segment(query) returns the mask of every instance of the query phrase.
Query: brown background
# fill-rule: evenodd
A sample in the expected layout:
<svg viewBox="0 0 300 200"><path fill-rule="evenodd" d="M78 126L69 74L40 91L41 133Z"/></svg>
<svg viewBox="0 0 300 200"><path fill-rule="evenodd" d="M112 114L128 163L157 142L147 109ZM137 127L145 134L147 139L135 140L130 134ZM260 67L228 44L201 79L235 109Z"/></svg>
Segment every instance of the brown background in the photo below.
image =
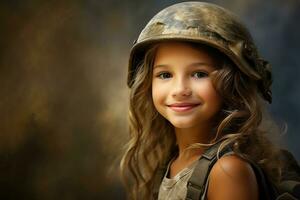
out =
<svg viewBox="0 0 300 200"><path fill-rule="evenodd" d="M122 1L78 0L68 1L9 0L0 2L0 152L0 199L124 199L123 192L118 179L117 167L123 145L127 138L127 103L126 72L128 55L132 42L151 17L164 7L180 1ZM298 146L299 136L300 99L299 88L300 65L298 60L300 47L299 42L300 29L298 23L300 16L300 3L296 0L252 1L227 0L225 1L211 1L227 8L238 14L250 29L262 55L272 63L275 81L273 87L274 103L268 108L278 123L287 122L289 127L288 134L281 137L282 145L294 153L295 157L300 161L300 150Z"/></svg>

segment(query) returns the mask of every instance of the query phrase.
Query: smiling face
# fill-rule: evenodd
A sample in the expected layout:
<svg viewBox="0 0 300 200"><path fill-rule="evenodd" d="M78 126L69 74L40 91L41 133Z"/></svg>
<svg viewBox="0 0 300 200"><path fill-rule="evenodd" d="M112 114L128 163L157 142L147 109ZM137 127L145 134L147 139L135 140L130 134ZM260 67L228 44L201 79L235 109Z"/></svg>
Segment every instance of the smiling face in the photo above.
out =
<svg viewBox="0 0 300 200"><path fill-rule="evenodd" d="M152 96L154 105L158 112L170 122L175 128L190 128L199 126L212 122L213 118L221 108L222 100L213 86L210 75L216 69L215 67L216 63L213 57L205 49L197 48L197 49L187 43L175 42L166 42L159 45L156 53L153 67L152 90Z"/></svg>

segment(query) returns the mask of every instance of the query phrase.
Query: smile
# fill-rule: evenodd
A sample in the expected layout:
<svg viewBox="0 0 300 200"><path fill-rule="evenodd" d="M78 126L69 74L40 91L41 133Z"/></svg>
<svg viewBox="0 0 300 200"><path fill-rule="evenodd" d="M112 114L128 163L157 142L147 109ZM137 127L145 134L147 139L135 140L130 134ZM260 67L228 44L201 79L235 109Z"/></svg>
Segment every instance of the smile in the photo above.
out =
<svg viewBox="0 0 300 200"><path fill-rule="evenodd" d="M169 108L176 112L185 112L190 110L194 108L200 104L183 103L177 103L175 104L168 105Z"/></svg>

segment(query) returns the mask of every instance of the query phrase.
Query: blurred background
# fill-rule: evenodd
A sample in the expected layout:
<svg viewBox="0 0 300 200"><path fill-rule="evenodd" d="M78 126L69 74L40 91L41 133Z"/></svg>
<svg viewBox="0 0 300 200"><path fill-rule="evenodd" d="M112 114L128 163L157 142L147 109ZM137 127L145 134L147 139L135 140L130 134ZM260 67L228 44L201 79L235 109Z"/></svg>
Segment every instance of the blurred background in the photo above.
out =
<svg viewBox="0 0 300 200"><path fill-rule="evenodd" d="M124 192L119 180L118 165L121 156L122 146L128 137L127 126L128 91L126 84L127 61L132 43L152 16L165 7L182 1L154 0L134 0L128 1L106 0L44 0L2 0L0 4L0 177L1 199L52 199L125 199ZM269 109L276 121L280 124L288 123L288 132L279 139L282 147L289 149L299 161L300 157L299 139L300 97L300 68L299 55L300 47L299 38L300 0L275 0L271 1L247 0L216 0L211 1L235 12L249 28L256 42L261 55L272 63L274 77L273 92L273 102Z"/></svg>

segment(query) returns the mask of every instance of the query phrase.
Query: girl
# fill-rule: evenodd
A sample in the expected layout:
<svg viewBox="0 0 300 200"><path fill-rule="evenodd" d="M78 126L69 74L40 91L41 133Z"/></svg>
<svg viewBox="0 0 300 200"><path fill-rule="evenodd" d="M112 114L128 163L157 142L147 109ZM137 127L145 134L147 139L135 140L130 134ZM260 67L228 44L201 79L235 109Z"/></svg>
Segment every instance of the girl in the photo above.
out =
<svg viewBox="0 0 300 200"><path fill-rule="evenodd" d="M262 198L258 178L251 164L255 163L264 171L269 179L274 183L278 183L280 169L276 158L276 150L267 139L263 127L263 99L271 103L271 95L270 86L272 82L270 68L266 61L259 57L252 39L248 31L236 17L228 11L215 5L201 2L184 2L166 8L153 17L143 30L132 48L129 62L128 85L130 89L130 134L131 138L121 164L123 175L131 189L129 193L131 199L185 199L187 194L187 184L193 173L198 161L211 148L218 146L218 156L226 147L230 147L233 153L220 156L209 172L201 199L218 200L253 200Z"/></svg>

